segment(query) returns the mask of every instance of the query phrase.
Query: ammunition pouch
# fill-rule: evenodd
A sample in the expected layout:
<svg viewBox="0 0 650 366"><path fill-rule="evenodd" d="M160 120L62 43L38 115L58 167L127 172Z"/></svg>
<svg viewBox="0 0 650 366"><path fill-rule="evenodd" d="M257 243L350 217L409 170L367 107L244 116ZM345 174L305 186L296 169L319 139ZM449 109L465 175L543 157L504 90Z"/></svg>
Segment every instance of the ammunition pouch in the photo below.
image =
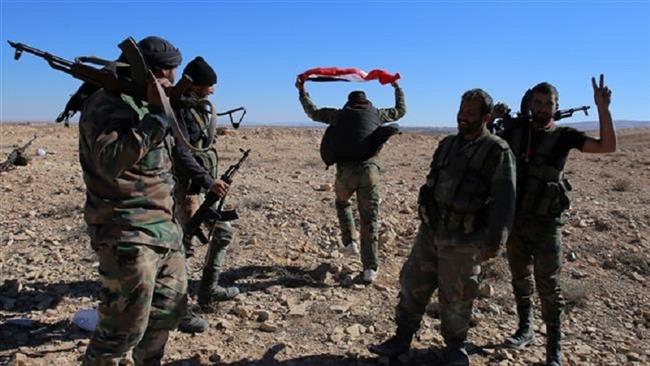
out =
<svg viewBox="0 0 650 366"><path fill-rule="evenodd" d="M540 216L544 216L559 217L566 210L570 207L572 186L569 182L563 175L561 171L546 165L541 166L533 166L529 167L525 186L523 192L523 197L520 203L520 211L523 213L530 213Z"/></svg>
<svg viewBox="0 0 650 366"><path fill-rule="evenodd" d="M194 155L197 160L202 167L213 177L217 177L218 155L216 149L212 146L204 151L196 152Z"/></svg>

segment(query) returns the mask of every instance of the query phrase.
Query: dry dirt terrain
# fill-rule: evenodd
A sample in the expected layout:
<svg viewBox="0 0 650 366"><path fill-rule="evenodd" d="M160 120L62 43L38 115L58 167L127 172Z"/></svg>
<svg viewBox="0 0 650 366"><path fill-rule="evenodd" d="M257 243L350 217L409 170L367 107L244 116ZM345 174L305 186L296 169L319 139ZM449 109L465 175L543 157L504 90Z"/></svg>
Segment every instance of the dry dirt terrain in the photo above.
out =
<svg viewBox="0 0 650 366"><path fill-rule="evenodd" d="M171 365L372 365L377 364L436 365L442 341L436 311L436 294L410 353L396 361L376 358L367 351L367 345L386 339L393 331L393 315L398 293L398 273L409 252L417 229L416 198L440 135L407 133L394 137L381 153L381 267L377 283L365 287L354 280L361 267L359 259L341 256L332 190L335 169L325 170L316 151L323 129L244 128L218 139L222 170L239 157L239 148L254 149L232 188L228 202L238 207L241 218L234 224L238 236L230 248L223 283L238 285L243 293L234 301L223 303L211 312L201 313L211 323L207 333L194 335L172 332L164 361ZM98 287L97 262L89 244L82 215L85 189L78 160L76 126L67 129L59 125L0 125L0 156L4 159L14 143L23 143L34 134L39 135L30 152L43 147L48 154L34 158L31 164L0 175L0 364L39 365L74 365L87 346L89 334L70 322L76 310L95 307ZM648 365L650 361L650 291L650 130L628 130L619 132L619 152L606 155L572 154L566 171L574 186L574 200L564 232L564 259L563 279L567 300L565 355L567 365ZM475 302L474 325L469 334L472 365L528 365L540 363L544 358L543 333L538 304L535 312L538 338L534 346L522 351L503 350L498 344L515 329L516 318L506 262L500 257L484 266L481 298ZM190 260L191 290L196 290L204 247L197 247L197 255Z"/></svg>

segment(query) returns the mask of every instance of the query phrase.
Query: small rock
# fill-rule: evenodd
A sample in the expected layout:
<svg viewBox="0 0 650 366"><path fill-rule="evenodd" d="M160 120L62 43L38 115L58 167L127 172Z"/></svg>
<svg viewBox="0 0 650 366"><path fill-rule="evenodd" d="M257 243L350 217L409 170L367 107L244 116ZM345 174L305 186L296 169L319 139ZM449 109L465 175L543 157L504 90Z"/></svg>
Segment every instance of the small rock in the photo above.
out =
<svg viewBox="0 0 650 366"><path fill-rule="evenodd" d="M29 358L25 355L21 353L15 353L11 360L11 361L9 365L12 366L28 366L29 364Z"/></svg>
<svg viewBox="0 0 650 366"><path fill-rule="evenodd" d="M302 302L304 303L290 305L289 307L289 311L288 315L291 316L303 316L307 313L307 308L312 304L309 302Z"/></svg>
<svg viewBox="0 0 650 366"><path fill-rule="evenodd" d="M260 310L255 313L256 315L256 321L260 322L264 322L270 319L271 317L271 313L265 310Z"/></svg>
<svg viewBox="0 0 650 366"><path fill-rule="evenodd" d="M232 329L232 327L233 327L231 322L225 319L220 319L216 324L216 328L219 329Z"/></svg>
<svg viewBox="0 0 650 366"><path fill-rule="evenodd" d="M479 295L484 298L489 298L493 296L494 292L494 291L493 287L489 284L483 284L479 289Z"/></svg>
<svg viewBox="0 0 650 366"><path fill-rule="evenodd" d="M630 274L632 278L636 280L637 281L641 282L645 282L645 280L644 276L643 276L638 273L634 271L633 270Z"/></svg>
<svg viewBox="0 0 650 366"><path fill-rule="evenodd" d="M638 362L642 362L643 360L639 354L634 352L630 352L626 354L626 355L629 361Z"/></svg>
<svg viewBox="0 0 650 366"><path fill-rule="evenodd" d="M351 336L351 338L356 338L360 336L361 334L365 333L366 329L363 325L359 324L353 324L345 329L345 332Z"/></svg>
<svg viewBox="0 0 650 366"><path fill-rule="evenodd" d="M341 314L346 312L349 308L348 306L340 304L336 305L332 305L328 308L331 310L337 313Z"/></svg>
<svg viewBox="0 0 650 366"><path fill-rule="evenodd" d="M314 190L319 191L331 191L333 190L333 186L331 183L327 183L325 184L321 184L314 187L313 186Z"/></svg>
<svg viewBox="0 0 650 366"><path fill-rule="evenodd" d="M264 322L260 324L259 329L262 331L271 333L276 332L279 330L279 327L276 325L265 322Z"/></svg>
<svg viewBox="0 0 650 366"><path fill-rule="evenodd" d="M222 359L220 355L216 353L215 353L208 357L210 362L211 362L214 364L218 364L220 363Z"/></svg>
<svg viewBox="0 0 650 366"><path fill-rule="evenodd" d="M574 251L570 252L567 256L568 261L573 262L577 260L577 255Z"/></svg>
<svg viewBox="0 0 650 366"><path fill-rule="evenodd" d="M608 259L604 261L602 267L604 269L610 270L618 268L617 267L617 262L611 259Z"/></svg>
<svg viewBox="0 0 650 366"><path fill-rule="evenodd" d="M243 319L248 319L251 315L251 310L245 306L239 305L232 308L231 313L232 313Z"/></svg>

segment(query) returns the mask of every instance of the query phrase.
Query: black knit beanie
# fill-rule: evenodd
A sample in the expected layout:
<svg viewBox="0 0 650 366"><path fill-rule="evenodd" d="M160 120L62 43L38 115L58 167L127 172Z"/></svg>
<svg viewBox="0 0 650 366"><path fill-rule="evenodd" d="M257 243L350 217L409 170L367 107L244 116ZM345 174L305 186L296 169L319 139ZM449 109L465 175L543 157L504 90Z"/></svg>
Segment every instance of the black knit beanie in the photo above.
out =
<svg viewBox="0 0 650 366"><path fill-rule="evenodd" d="M184 75L187 75L192 78L193 84L199 86L211 86L217 83L217 75L213 69L203 58L199 56L194 59L189 63L188 63L183 72Z"/></svg>

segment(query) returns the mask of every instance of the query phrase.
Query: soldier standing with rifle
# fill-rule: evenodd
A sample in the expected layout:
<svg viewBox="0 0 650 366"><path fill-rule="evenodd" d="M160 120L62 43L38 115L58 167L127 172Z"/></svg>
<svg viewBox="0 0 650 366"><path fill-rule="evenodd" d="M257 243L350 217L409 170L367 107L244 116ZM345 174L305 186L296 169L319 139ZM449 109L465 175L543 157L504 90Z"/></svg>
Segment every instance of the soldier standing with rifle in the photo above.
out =
<svg viewBox="0 0 650 366"><path fill-rule="evenodd" d="M201 57L197 57L184 68L183 74L194 80L186 96L197 103L176 109L181 132L189 139L189 143L200 150L192 151L184 145L177 144L173 149L174 163L174 172L178 182L175 194L177 204L176 211L177 218L185 226L201 204L201 192L212 192L219 198L225 195L229 187L229 183L217 178L218 155L211 136L207 132L214 118L213 106L207 99L214 91L214 86L217 82L217 75L209 64ZM219 274L222 268L228 246L233 240L233 229L229 222L210 219L205 222L211 235L198 293L198 304L207 306L215 301L224 301L236 297L239 293L238 287L223 287L218 284ZM181 328L192 325L183 321ZM192 245L187 241L186 246Z"/></svg>
<svg viewBox="0 0 650 366"><path fill-rule="evenodd" d="M561 255L561 229L566 220L564 213L569 207L571 186L564 175L564 168L570 149L577 149L587 153L608 153L616 150L616 137L610 111L611 90L604 85L604 76L600 75L599 83L592 77L595 104L598 110L600 127L600 139L591 138L573 128L555 126L554 116L558 110L558 90L552 85L544 81L532 88L532 96L528 106L531 118L514 124L512 128L504 130L500 134L510 145L517 160L517 204L513 230L507 243L507 253L519 320L518 330L504 341L507 346L522 349L535 339L532 323L533 278L538 290L542 309L542 317L546 327L546 366L561 366L561 318L565 304L560 285Z"/></svg>
<svg viewBox="0 0 650 366"><path fill-rule="evenodd" d="M83 365L119 365L131 350L135 365L149 365L160 364L169 332L176 327L185 310L187 283L184 253L182 249L181 229L173 217L174 200L172 194L174 183L171 167L171 137L169 133L170 118L163 110L166 96L162 95L160 87L169 88L175 77L175 70L181 62L181 53L169 42L159 37L147 37L137 44L146 64L141 71L131 62L130 74L147 73L155 77L146 86L146 101L141 101L121 93L103 88L90 95L83 105L79 125L79 156L87 191L85 217L92 246L99 258L99 272L102 282L98 312L100 320L88 346L83 361Z"/></svg>
<svg viewBox="0 0 650 366"><path fill-rule="evenodd" d="M415 332L419 329L422 317L434 291L438 289L441 318L441 332L446 344L443 357L444 365L470 365L464 343L468 332L473 303L478 293L480 263L496 256L508 237L514 213L515 185L515 161L506 142L489 132L486 127L492 111L492 98L482 89L472 89L463 94L458 114L458 134L448 136L441 141L433 156L431 167L424 186L420 190L418 200L421 223L412 250L400 273L400 291L395 320L397 324L396 334L381 344L369 346L369 351L380 355L393 357L408 351Z"/></svg>

